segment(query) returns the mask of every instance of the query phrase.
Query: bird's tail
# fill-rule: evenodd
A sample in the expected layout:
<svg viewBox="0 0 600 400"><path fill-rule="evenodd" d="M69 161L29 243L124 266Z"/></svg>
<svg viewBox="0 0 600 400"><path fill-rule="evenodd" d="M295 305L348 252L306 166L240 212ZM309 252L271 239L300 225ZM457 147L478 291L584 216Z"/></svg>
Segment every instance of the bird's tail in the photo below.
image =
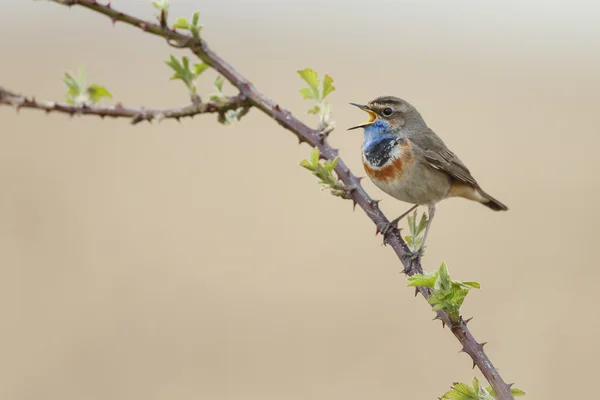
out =
<svg viewBox="0 0 600 400"><path fill-rule="evenodd" d="M484 205L495 211L504 211L508 210L508 207L485 192L483 190L479 189L479 193L483 198L483 199L479 201Z"/></svg>

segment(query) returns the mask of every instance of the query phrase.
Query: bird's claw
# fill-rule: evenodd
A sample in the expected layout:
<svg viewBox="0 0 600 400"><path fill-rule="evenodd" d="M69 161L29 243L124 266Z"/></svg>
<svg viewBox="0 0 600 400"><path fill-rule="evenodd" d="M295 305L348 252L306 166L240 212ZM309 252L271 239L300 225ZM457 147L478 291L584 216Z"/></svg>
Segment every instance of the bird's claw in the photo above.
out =
<svg viewBox="0 0 600 400"><path fill-rule="evenodd" d="M412 207L407 211L406 212L390 222L387 223L379 232L382 234L383 238L383 244L385 245L387 234L394 229L399 229L398 226L399 221L407 215L416 208L419 206L415 205Z"/></svg>
<svg viewBox="0 0 600 400"><path fill-rule="evenodd" d="M383 238L383 245L385 245L388 236L387 235L393 232L394 229L400 230L400 228L398 228L398 223L401 218L402 217L399 217L390 222L389 222L382 228L380 232Z"/></svg>
<svg viewBox="0 0 600 400"><path fill-rule="evenodd" d="M394 229L398 229L398 220L395 220L388 223L382 228L380 232L384 239L389 232Z"/></svg>

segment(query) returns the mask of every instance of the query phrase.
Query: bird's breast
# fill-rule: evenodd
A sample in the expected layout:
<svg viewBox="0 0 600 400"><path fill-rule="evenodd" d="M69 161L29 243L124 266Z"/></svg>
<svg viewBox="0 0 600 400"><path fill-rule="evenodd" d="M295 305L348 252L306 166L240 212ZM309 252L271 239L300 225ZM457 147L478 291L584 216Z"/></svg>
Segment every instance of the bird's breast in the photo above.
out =
<svg viewBox="0 0 600 400"><path fill-rule="evenodd" d="M409 141L396 138L388 138L390 139L381 140L367 146L363 150L363 165L368 176L373 180L385 182L390 182L397 179L401 179L407 168L410 168L414 161Z"/></svg>
<svg viewBox="0 0 600 400"><path fill-rule="evenodd" d="M451 180L448 175L431 167L424 163L420 162L416 159L409 139L399 139L389 152L382 152L379 157L372 153L373 149L368 147L363 149L363 164L366 172L375 185L388 194L399 200L414 204L435 204L446 196L450 189Z"/></svg>

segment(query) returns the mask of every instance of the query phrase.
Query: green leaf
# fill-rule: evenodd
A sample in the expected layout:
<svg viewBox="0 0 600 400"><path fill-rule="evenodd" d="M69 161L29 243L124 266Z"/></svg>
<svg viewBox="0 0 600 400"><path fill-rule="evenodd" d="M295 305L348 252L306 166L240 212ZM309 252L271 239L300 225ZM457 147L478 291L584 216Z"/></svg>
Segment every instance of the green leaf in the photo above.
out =
<svg viewBox="0 0 600 400"><path fill-rule="evenodd" d="M446 264L443 260L438 270L425 274L416 274L408 278L408 286L423 286L434 290L428 299L433 311L446 310L452 322L457 322L460 317L460 309L466 297L471 289L480 287L479 283L470 281L464 282L451 280ZM412 236L407 236L406 241L409 246L417 245L422 241L422 237L416 238ZM410 217L408 222L414 224L414 218Z"/></svg>
<svg viewBox="0 0 600 400"><path fill-rule="evenodd" d="M169 59L164 62L173 69L180 65L180 64L177 58L175 58L172 54Z"/></svg>
<svg viewBox="0 0 600 400"><path fill-rule="evenodd" d="M455 383L451 390L445 393L440 399L457 400L480 400L478 395L473 388L468 385L464 383Z"/></svg>
<svg viewBox="0 0 600 400"><path fill-rule="evenodd" d="M511 394L515 397L519 397L527 395L525 394L527 393L522 390L517 388L511 388L510 390ZM487 386L486 391L495 399L497 398L496 394L494 390L491 386Z"/></svg>
<svg viewBox="0 0 600 400"><path fill-rule="evenodd" d="M79 84L76 80L70 73L66 72L65 71L65 76L63 80L69 89L69 91L73 93L74 94L79 94L81 91Z"/></svg>
<svg viewBox="0 0 600 400"><path fill-rule="evenodd" d="M450 291L449 302L449 307L447 307L453 311L458 312L463 303L465 298L469 291L469 289L463 288L459 288L458 286L454 286Z"/></svg>
<svg viewBox="0 0 600 400"><path fill-rule="evenodd" d="M440 285L440 290L446 291L450 290L451 284L451 283L448 270L445 261L442 261L441 265L439 269Z"/></svg>
<svg viewBox="0 0 600 400"><path fill-rule="evenodd" d="M319 149L315 147L311 152L309 158L309 160L313 166L315 166L319 165L319 158L320 156Z"/></svg>
<svg viewBox="0 0 600 400"><path fill-rule="evenodd" d="M194 76L197 77L202 74L205 70L209 68L209 65L203 62L204 63L195 64L194 67Z"/></svg>
<svg viewBox="0 0 600 400"><path fill-rule="evenodd" d="M322 86L317 72L310 68L306 68L297 71L300 76L308 85L308 87L300 89L300 93L304 99L310 99L315 101L318 103L308 110L308 114L318 115L319 119L319 123L317 129L328 135L335 127L335 123L331 118L330 104L323 99L335 89L331 76L324 74Z"/></svg>
<svg viewBox="0 0 600 400"><path fill-rule="evenodd" d="M77 78L65 71L63 81L68 88L66 99L68 104L84 103L88 102L97 103L102 97L113 98L109 91L102 86L94 84L88 87L86 84L86 76L84 68L80 68Z"/></svg>
<svg viewBox="0 0 600 400"><path fill-rule="evenodd" d="M321 110L320 106L318 105L315 106L308 110L308 114L319 114Z"/></svg>
<svg viewBox="0 0 600 400"><path fill-rule="evenodd" d="M437 280L439 272L435 270L430 273L424 274L416 274L408 277L408 287L427 287L433 289L435 288L435 284Z"/></svg>
<svg viewBox="0 0 600 400"><path fill-rule="evenodd" d="M93 84L87 89L89 96L90 100L94 103L98 102L104 97L108 98L112 98L112 94L104 87L99 85Z"/></svg>
<svg viewBox="0 0 600 400"><path fill-rule="evenodd" d="M333 84L333 78L325 73L323 80L323 91L322 98L325 99L329 93L330 93L335 90L335 88Z"/></svg>
<svg viewBox="0 0 600 400"><path fill-rule="evenodd" d="M410 238L410 243L407 243L412 250L416 250L420 248L422 243L423 237L422 233L423 233L427 224L427 218L424 212L418 224L417 223L417 213L415 210L412 215L408 214L408 224L409 232L411 233Z"/></svg>
<svg viewBox="0 0 600 400"><path fill-rule="evenodd" d="M152 2L153 6L159 10L168 10L169 6L169 0L156 0Z"/></svg>
<svg viewBox="0 0 600 400"><path fill-rule="evenodd" d="M311 171L319 179L319 183L322 187L321 190L329 188L333 195L347 199L351 198L350 193L344 184L332 173L340 158L336 157L332 160L324 160L321 162L318 148L313 148L310 153L308 159L300 162L301 166Z"/></svg>
<svg viewBox="0 0 600 400"><path fill-rule="evenodd" d="M479 399L482 400L495 400L493 396L483 388L479 388Z"/></svg>
<svg viewBox="0 0 600 400"><path fill-rule="evenodd" d="M409 231L413 237L415 236L416 232L416 227L415 223L416 219L416 210L411 216L410 213L407 217L408 221L408 225Z"/></svg>
<svg viewBox="0 0 600 400"><path fill-rule="evenodd" d="M437 311L441 309L447 309L449 305L445 297L446 297L446 293L438 291L437 291L432 294L428 300L428 302L433 306L433 311Z"/></svg>
<svg viewBox="0 0 600 400"><path fill-rule="evenodd" d="M188 22L185 18L181 17L182 18L178 18L176 22L173 26L173 28L188 29L189 29L190 26Z"/></svg>
<svg viewBox="0 0 600 400"><path fill-rule="evenodd" d="M190 69L190 65L189 60L186 56L182 57L182 63L178 59L171 55L169 60L164 62L176 73L169 79L174 80L178 79L182 80L189 90L195 90L194 77L193 73Z"/></svg>
<svg viewBox="0 0 600 400"><path fill-rule="evenodd" d="M422 243L423 237L420 237L420 236L413 240L413 249L416 250L420 248Z"/></svg>
<svg viewBox="0 0 600 400"><path fill-rule="evenodd" d="M330 165L331 165L331 170L335 169L335 168L337 165L339 160L339 156L336 156L333 161L332 161Z"/></svg>
<svg viewBox="0 0 600 400"><path fill-rule="evenodd" d="M322 164L318 162L318 159L315 163L313 156L313 154L311 151L311 158L310 160L313 164L315 168L315 174L322 179L323 183L326 183L328 177L327 176L327 172Z"/></svg>
<svg viewBox="0 0 600 400"><path fill-rule="evenodd" d="M481 387L479 381L475 378L473 378L471 385L463 383L455 383L450 391L447 392L439 399L444 400L494 400L491 394L485 389Z"/></svg>
<svg viewBox="0 0 600 400"><path fill-rule="evenodd" d="M178 59L171 55L169 60L164 62L170 67L174 70L175 74L170 78L171 80L180 79L184 74L183 68L181 64Z"/></svg>
<svg viewBox="0 0 600 400"><path fill-rule="evenodd" d="M189 66L189 58L185 56L181 58L183 62L182 65L184 72L187 75L188 72L191 72Z"/></svg>
<svg viewBox="0 0 600 400"><path fill-rule="evenodd" d="M479 399L482 400L495 400L494 397L482 388L480 388L479 393Z"/></svg>
<svg viewBox="0 0 600 400"><path fill-rule="evenodd" d="M225 112L224 117L221 122L225 125L230 125L235 122L239 121L239 117L242 110L241 108L233 110L234 109L232 109Z"/></svg>
<svg viewBox="0 0 600 400"><path fill-rule="evenodd" d="M199 20L199 12L195 12L193 15L192 19L192 23L189 29L193 36L198 39L199 37L199 33L203 26L198 24Z"/></svg>
<svg viewBox="0 0 600 400"><path fill-rule="evenodd" d="M309 68L305 68L305 69L297 71L301 78L305 80L309 87L312 91L313 95L311 98L319 100L321 99L319 91L319 82L318 75L313 69Z"/></svg>
<svg viewBox="0 0 600 400"><path fill-rule="evenodd" d="M312 165L308 160L302 160L300 163L301 166L311 171L314 171L315 169Z"/></svg>
<svg viewBox="0 0 600 400"><path fill-rule="evenodd" d="M480 385L478 380L475 376L472 380L471 384L473 388L476 393L479 393L480 389Z"/></svg>
<svg viewBox="0 0 600 400"><path fill-rule="evenodd" d="M451 304L448 299L449 293L438 290L432 293L428 301L433 307L433 311L437 311L441 309L445 309L450 315Z"/></svg>
<svg viewBox="0 0 600 400"><path fill-rule="evenodd" d="M424 213L423 213L420 221L419 222L418 226L416 226L416 233L415 233L417 236L421 234L425 229L427 225L428 219L426 214Z"/></svg>
<svg viewBox="0 0 600 400"><path fill-rule="evenodd" d="M219 75L215 80L214 85L220 93L221 92L222 92L224 82L224 78L223 77Z"/></svg>
<svg viewBox="0 0 600 400"><path fill-rule="evenodd" d="M302 88L301 90L300 88L300 93L301 93L304 99L315 99L313 90L310 88Z"/></svg>

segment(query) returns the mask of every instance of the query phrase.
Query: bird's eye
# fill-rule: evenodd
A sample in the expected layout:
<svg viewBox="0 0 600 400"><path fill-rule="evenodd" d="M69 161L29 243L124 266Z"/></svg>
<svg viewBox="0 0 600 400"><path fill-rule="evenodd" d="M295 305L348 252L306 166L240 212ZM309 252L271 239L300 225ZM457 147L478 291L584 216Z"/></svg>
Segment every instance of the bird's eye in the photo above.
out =
<svg viewBox="0 0 600 400"><path fill-rule="evenodd" d="M385 108L382 112L383 115L387 117L391 116L393 114L393 110L392 109L388 107L389 108Z"/></svg>

